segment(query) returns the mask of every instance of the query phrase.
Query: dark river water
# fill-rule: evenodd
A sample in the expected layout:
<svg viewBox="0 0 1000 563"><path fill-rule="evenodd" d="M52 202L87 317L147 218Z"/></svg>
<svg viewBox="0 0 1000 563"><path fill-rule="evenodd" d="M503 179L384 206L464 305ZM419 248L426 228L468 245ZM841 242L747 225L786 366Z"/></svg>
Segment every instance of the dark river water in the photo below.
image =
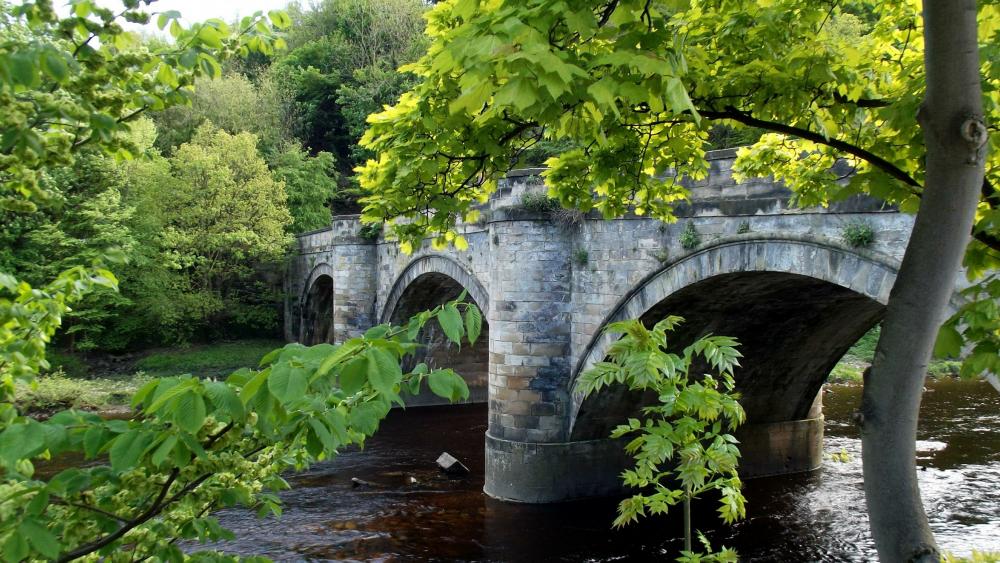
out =
<svg viewBox="0 0 1000 563"><path fill-rule="evenodd" d="M425 561L621 561L673 560L681 546L679 517L652 517L618 531L611 528L616 506L615 499L547 505L517 505L492 500L483 494L483 437L486 427L486 405L413 409L392 413L363 452L349 452L289 479L294 488L281 494L286 505L283 517L259 520L249 511L229 510L218 513L222 524L237 533L237 540L213 546L232 553L265 555L279 561L324 560ZM695 513L695 524L715 543L737 548L743 561L867 561L876 558L868 528L862 484L859 435L848 419L860 401L860 387L831 386L824 398L827 421L824 450L829 454L846 452L846 461L826 460L823 469L807 474L753 480L746 482L747 519L731 527L717 522L715 499L705 499ZM924 397L918 443L921 489L934 532L942 549L967 555L972 549L1000 551L1000 395L986 383L948 380L930 383ZM448 451L469 465L472 475L454 480L438 472L434 462L441 451ZM377 485L352 487L352 476Z"/></svg>

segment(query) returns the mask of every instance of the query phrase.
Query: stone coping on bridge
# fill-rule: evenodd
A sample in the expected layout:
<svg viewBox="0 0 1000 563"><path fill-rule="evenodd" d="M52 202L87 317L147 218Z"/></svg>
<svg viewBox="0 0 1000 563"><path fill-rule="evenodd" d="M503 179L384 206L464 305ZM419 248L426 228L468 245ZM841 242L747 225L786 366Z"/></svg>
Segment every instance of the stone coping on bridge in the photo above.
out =
<svg viewBox="0 0 1000 563"><path fill-rule="evenodd" d="M690 201L679 203L675 209L675 217L685 218L709 216L748 217L764 214L804 214L829 212L821 208L800 208L788 205L791 192L781 184L768 177L747 179L741 182L734 180L732 169L738 148L710 151L705 155L709 165L709 174L705 179L696 181L681 178L680 182L692 191ZM544 193L546 189L541 176L546 168L534 167L510 170L498 183L498 187L490 196L488 203L477 206L483 213L482 219L472 224L459 223L458 229L466 234L481 229L489 223L546 218L546 213L522 209L522 198L529 193ZM297 234L301 247L307 238L334 230L338 243L374 244L381 241L381 237L366 237L361 235L360 214L334 215L329 226ZM831 204L831 209L843 213L880 213L897 211L878 200L859 195ZM629 212L617 219L649 219ZM603 219L596 210L586 216L590 219Z"/></svg>

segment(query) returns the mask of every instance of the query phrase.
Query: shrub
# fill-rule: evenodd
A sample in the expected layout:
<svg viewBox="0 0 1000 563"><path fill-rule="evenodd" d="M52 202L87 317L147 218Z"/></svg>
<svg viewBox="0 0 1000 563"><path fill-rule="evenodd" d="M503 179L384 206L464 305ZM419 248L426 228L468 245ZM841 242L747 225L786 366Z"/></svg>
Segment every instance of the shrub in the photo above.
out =
<svg viewBox="0 0 1000 563"><path fill-rule="evenodd" d="M685 555L688 561L736 561L736 552L724 547L717 553L703 540L708 554L694 554L689 515L691 501L710 492L719 494L721 505L717 511L727 524L745 517L745 503L737 470L740 453L731 432L746 419L738 400L733 371L739 364L736 339L722 336L705 336L686 347L680 354L669 352L668 335L683 319L669 315L648 330L639 319L609 324L608 332L625 334L608 351L609 360L599 363L581 376L580 384L585 396L616 384L625 384L632 392L648 392L659 399L658 403L642 408L642 419L632 418L614 429L611 438L632 437L625 450L635 458L635 466L622 473L625 485L641 489L639 493L620 502L614 525L620 527L648 514L665 514L675 505L683 504L685 514Z"/></svg>
<svg viewBox="0 0 1000 563"><path fill-rule="evenodd" d="M573 256L574 260L577 264L581 266L585 266L589 261L589 254L587 250L580 248L575 250Z"/></svg>
<svg viewBox="0 0 1000 563"><path fill-rule="evenodd" d="M527 192L522 195L519 207L525 211L544 214L549 214L560 208L558 201L547 196L546 194L538 192Z"/></svg>
<svg viewBox="0 0 1000 563"><path fill-rule="evenodd" d="M380 223L363 224L359 231L359 237L365 240L372 241L376 241L381 236L383 228L383 223L379 222Z"/></svg>
<svg viewBox="0 0 1000 563"><path fill-rule="evenodd" d="M743 234L747 233L751 231L750 223L746 220L742 220L737 229L737 234Z"/></svg>
<svg viewBox="0 0 1000 563"><path fill-rule="evenodd" d="M688 221L683 231L680 236L680 243L683 248L687 250L691 250L697 247L701 242L701 237L695 227L693 221Z"/></svg>
<svg viewBox="0 0 1000 563"><path fill-rule="evenodd" d="M875 236L874 230L869 223L862 221L854 221L846 224L843 228L842 233L842 237L845 242L852 247L859 248L868 247L874 242Z"/></svg>

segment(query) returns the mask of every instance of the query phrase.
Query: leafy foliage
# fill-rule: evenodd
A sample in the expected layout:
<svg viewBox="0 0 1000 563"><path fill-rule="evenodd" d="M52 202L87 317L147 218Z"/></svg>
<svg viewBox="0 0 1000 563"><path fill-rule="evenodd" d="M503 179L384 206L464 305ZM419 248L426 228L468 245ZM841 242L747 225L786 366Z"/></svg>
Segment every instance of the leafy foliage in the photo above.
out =
<svg viewBox="0 0 1000 563"><path fill-rule="evenodd" d="M870 246L875 241L875 233L872 227L869 223L862 221L855 221L845 225L842 230L842 237L847 244L853 247L861 248Z"/></svg>
<svg viewBox="0 0 1000 563"><path fill-rule="evenodd" d="M292 10L291 16L295 23L289 34L290 51L274 62L270 72L289 99L290 113L295 116L293 132L313 151L325 151L334 154L344 173L369 155L356 144L364 130L366 116L395 101L402 92L414 83L414 75L394 72L400 65L414 60L422 54L424 43L422 35L424 3L415 0L327 0L306 11Z"/></svg>
<svg viewBox="0 0 1000 563"><path fill-rule="evenodd" d="M701 237L692 221L688 221L679 238L680 243L683 248L687 250L694 250L701 242Z"/></svg>
<svg viewBox="0 0 1000 563"><path fill-rule="evenodd" d="M131 397L136 416L128 420L104 420L94 414L72 410L59 413L44 422L17 416L0 432L0 465L2 469L0 539L5 559L13 561L42 558L63 561L94 554L116 561L150 557L162 560L181 560L177 539L219 540L232 537L209 513L214 509L237 505L257 508L259 514L281 514L280 500L274 493L287 487L281 472L334 456L341 447L364 444L395 403L402 405L405 393L417 394L425 381L433 392L455 401L469 396L463 379L451 370L429 370L423 363L404 375L399 364L417 349L420 330L434 319L457 345L465 332L473 342L482 316L474 305L451 302L415 316L404 326L380 325L338 346L289 344L264 356L258 369L242 369L221 380L182 376L150 380ZM43 479L35 476L35 461L60 455L79 455L93 462ZM467 328L453 317L464 307Z"/></svg>
<svg viewBox="0 0 1000 563"><path fill-rule="evenodd" d="M543 214L548 214L559 208L558 201L548 197L546 194L537 192L527 192L522 195L519 206L522 209L529 212Z"/></svg>
<svg viewBox="0 0 1000 563"><path fill-rule="evenodd" d="M852 0L831 5L801 0L690 2L595 0L566 3L453 0L436 4L429 14L427 32L433 42L424 57L406 68L421 80L393 106L374 116L361 143L377 155L359 168L360 183L367 193L364 221L394 220L392 230L407 251L428 235L445 245L458 222L497 189L497 182L521 153L543 139L569 147L547 161L546 184L562 205L618 217L629 210L672 221L675 205L690 195L679 179L701 180L710 169L705 154L714 127L720 124L748 134L755 144L737 150L736 178L773 176L791 189L799 205L823 205L864 192L912 212L919 207L924 181L924 138L914 119L924 94L923 25L918 4ZM989 139L983 195L965 262L971 280L980 280L1000 264L1000 135ZM979 3L979 42L987 123L1000 120L1000 21L1000 8L993 2ZM973 343L980 330L964 331L965 318L955 320L959 336ZM839 160L852 172L843 178ZM1000 328L998 320L990 323L994 336Z"/></svg>
<svg viewBox="0 0 1000 563"><path fill-rule="evenodd" d="M657 404L643 408L643 419L633 418L613 429L612 438L635 436L626 446L626 452L635 457L635 467L622 473L624 484L644 490L621 502L613 525L622 526L647 515L665 514L678 503L686 503L710 491L719 492L721 499L719 515L728 524L745 517L745 503L737 470L739 452L736 439L729 433L746 419L734 388L733 370L739 366L736 340L721 336L705 336L684 348L680 354L671 352L667 334L684 319L669 315L648 330L638 319L609 324L607 331L624 334L608 351L610 361L600 362L581 376L580 389L587 395L615 384L626 385L630 390L654 392L658 398ZM687 547L680 561L735 561L735 553L724 548L719 553L706 555L691 552L691 529L685 529ZM712 371L698 374L703 369Z"/></svg>

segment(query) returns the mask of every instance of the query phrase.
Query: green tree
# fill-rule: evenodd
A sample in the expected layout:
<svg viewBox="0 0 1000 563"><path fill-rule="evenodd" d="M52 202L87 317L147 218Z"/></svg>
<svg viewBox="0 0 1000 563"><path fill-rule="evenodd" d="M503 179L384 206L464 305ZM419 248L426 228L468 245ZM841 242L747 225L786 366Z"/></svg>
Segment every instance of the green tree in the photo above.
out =
<svg viewBox="0 0 1000 563"><path fill-rule="evenodd" d="M288 106L281 89L274 81L270 74L264 74L256 84L240 74L229 74L216 79L206 78L198 80L190 96L190 105L176 106L152 114L158 130L157 145L162 154L169 155L179 146L190 141L200 125L207 121L231 134L250 132L258 136L261 152L269 158L279 153L285 145L295 142L290 128L291 116L287 114Z"/></svg>
<svg viewBox="0 0 1000 563"><path fill-rule="evenodd" d="M393 72L402 64L413 61L422 54L424 42L422 34L424 4L417 0L327 0L306 11L291 11L295 23L289 33L290 52L273 63L271 72L279 84L286 86L296 124L295 133L311 151L326 151L335 155L343 173L349 173L353 165L361 162L367 153L358 152L357 141L363 132L366 115L396 101L399 94L412 83L412 77Z"/></svg>
<svg viewBox="0 0 1000 563"><path fill-rule="evenodd" d="M406 374L400 367L402 359L417 350L420 330L435 319L454 342L476 342L478 324L454 325L452 317L464 308L465 316L482 320L474 305L452 302L419 314L403 326L380 325L340 345L321 344L310 348L294 343L265 355L258 369L241 369L222 381L185 376L153 380L139 389L131 401L136 414L128 420L104 420L90 412L64 411L43 422L25 418L13 422L0 431L0 547L5 561L40 560L67 561L88 557L117 562L149 558L156 560L238 561L216 553L183 554L176 542L182 539L209 541L233 538L210 513L223 507L244 506L263 514L281 514L281 502L275 493L288 487L281 475L336 455L340 448L361 444L373 434L394 403L403 405L401 396L418 393L423 386L452 402L469 397L464 380L451 370L430 370L422 363ZM35 475L33 461L62 453L80 456L92 462L43 479Z"/></svg>
<svg viewBox="0 0 1000 563"><path fill-rule="evenodd" d="M257 138L249 132L231 135L207 123L199 127L191 141L179 147L169 160L171 179L167 184L153 186L163 230L159 235L160 257L174 273L170 292L162 297L173 301L172 318L162 320L180 339L189 338L192 331L230 322L261 322L263 317L276 325L277 309L266 297L256 306L246 297L246 285L255 283L262 268L277 267L290 241L285 231L291 223L284 184L274 178L257 150ZM271 308L270 315L258 307Z"/></svg>
<svg viewBox="0 0 1000 563"><path fill-rule="evenodd" d="M739 366L738 343L730 337L705 336L683 349L680 354L671 352L667 334L684 319L668 315L649 330L637 319L610 324L606 331L625 334L608 350L609 361L600 362L581 376L582 391L588 395L615 384L627 386L632 391L656 393L657 404L643 408L643 419L632 418L613 430L612 439L635 435L625 449L635 457L635 467L623 473L624 484L645 490L620 502L614 526L622 526L648 514L665 514L678 503L683 505L685 546L678 560L684 562L736 562L736 553L724 547L717 553L700 553L693 550L691 519L691 501L706 493L719 492L721 502L719 516L728 524L745 517L745 503L737 470L740 455L736 439L731 433L746 417L735 390L734 369ZM710 366L716 375L691 373L703 365ZM701 535L703 544L711 552L708 542Z"/></svg>
<svg viewBox="0 0 1000 563"><path fill-rule="evenodd" d="M128 142L121 133L145 111L162 109L185 101L188 88L199 75L219 75L218 56L240 51L274 50L273 30L261 13L243 19L237 34L224 22L216 20L185 28L178 23L175 11L161 14L157 20L161 28L169 26L176 43L152 49L142 45L135 34L123 31L121 21L148 22L150 17L140 7L149 3L130 0L118 14L89 0L71 0L69 17L59 18L48 1L25 1L14 7L0 3L0 19L4 25L0 37L0 209L9 212L30 212L53 198L42 182L45 172L73 164L77 154L87 145L111 155L130 156ZM0 417L0 429L21 420L11 401L15 380L32 378L39 368L46 368L44 349L72 304L97 287L116 288L117 280L101 265L102 260L95 264L74 267L35 287L0 271ZM270 22L283 26L289 23L284 13L273 13Z"/></svg>
<svg viewBox="0 0 1000 563"><path fill-rule="evenodd" d="M753 146L739 150L734 170L742 177L771 175L784 182L802 205L818 205L863 192L920 213L893 292L863 405L866 490L873 534L885 560L938 559L920 500L914 467L916 421L925 369L963 253L969 277L981 281L970 293L973 300L949 326L942 350L956 352L966 339L976 339L964 371L971 375L1000 370L1000 319L995 313L1000 294L996 271L1000 260L1000 156L997 136L989 140L985 123L1000 119L1000 8L994 3L927 1L923 17L917 5L856 0L827 4L797 0L683 1L597 0L570 3L454 0L438 4L428 15L428 55L406 68L422 80L393 107L373 116L362 144L377 154L358 173L366 191L364 221L394 220L392 231L407 251L429 233L437 244L463 240L453 232L457 220L474 216L473 206L491 194L517 153L541 139L570 141L570 149L548 160L547 185L564 206L599 210L608 217L631 211L670 220L675 205L690 195L679 179L706 176L705 141L714 123L767 130ZM855 171L844 184L832 168L843 158Z"/></svg>
<svg viewBox="0 0 1000 563"><path fill-rule="evenodd" d="M290 145L276 157L270 163L275 176L284 182L287 195L288 207L292 220L288 228L289 233L300 233L328 226L331 220L331 207L341 207L348 204L337 183L339 177L333 155L323 151L311 157L299 147Z"/></svg>
<svg viewBox="0 0 1000 563"><path fill-rule="evenodd" d="M122 190L126 182L121 169L113 159L92 150L78 156L73 167L61 167L42 176L42 184L51 196L52 202L33 217L33 224L19 233L11 242L11 251L15 257L9 267L30 284L39 284L56 277L61 272L75 266L88 266L110 254L128 259L136 250L136 242L129 227L134 211L124 200ZM92 292L65 315L60 334L71 350L89 350L107 346L105 330L110 320L129 308L130 301L118 292L106 288ZM5 212L6 216L15 216L13 212Z"/></svg>

